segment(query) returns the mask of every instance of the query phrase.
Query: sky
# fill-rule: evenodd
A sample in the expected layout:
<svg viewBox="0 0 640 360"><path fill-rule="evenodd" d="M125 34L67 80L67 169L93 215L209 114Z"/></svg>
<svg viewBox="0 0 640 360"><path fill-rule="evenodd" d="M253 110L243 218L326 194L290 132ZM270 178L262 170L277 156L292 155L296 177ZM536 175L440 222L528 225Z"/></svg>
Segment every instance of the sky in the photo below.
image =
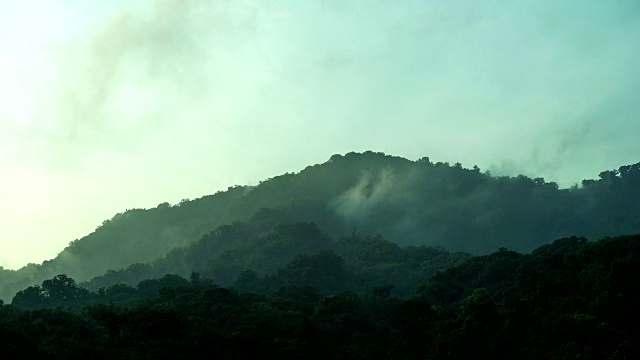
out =
<svg viewBox="0 0 640 360"><path fill-rule="evenodd" d="M71 242L93 231L102 221L128 209L154 207L160 203L204 196L234 185L255 185L261 180L327 161L331 155L372 150L415 160L427 155L433 161L461 162L466 168L475 165L495 175L524 175L544 178L568 187L619 166L640 162L640 118L640 4L635 0L603 1L453 1L225 0L123 0L101 1L67 0L5 0L0 15L0 266L11 269L52 258Z"/></svg>

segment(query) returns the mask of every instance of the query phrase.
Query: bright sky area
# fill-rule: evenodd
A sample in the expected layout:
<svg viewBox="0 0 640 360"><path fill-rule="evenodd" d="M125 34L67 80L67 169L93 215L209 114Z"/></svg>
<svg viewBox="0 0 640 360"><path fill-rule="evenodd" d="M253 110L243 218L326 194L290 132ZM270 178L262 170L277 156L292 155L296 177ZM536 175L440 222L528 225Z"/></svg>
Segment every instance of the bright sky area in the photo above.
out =
<svg viewBox="0 0 640 360"><path fill-rule="evenodd" d="M256 184L261 180L326 161L332 154L370 150L416 159L427 156L434 161L459 162L498 174L539 176L567 187L607 170L640 161L638 105L640 90L640 4L637 0L601 1L396 1L122 0L118 1L52 0L10 0L3 3L0 26L0 265L13 269L55 257L70 241L83 237L118 212L203 196L234 185Z"/></svg>

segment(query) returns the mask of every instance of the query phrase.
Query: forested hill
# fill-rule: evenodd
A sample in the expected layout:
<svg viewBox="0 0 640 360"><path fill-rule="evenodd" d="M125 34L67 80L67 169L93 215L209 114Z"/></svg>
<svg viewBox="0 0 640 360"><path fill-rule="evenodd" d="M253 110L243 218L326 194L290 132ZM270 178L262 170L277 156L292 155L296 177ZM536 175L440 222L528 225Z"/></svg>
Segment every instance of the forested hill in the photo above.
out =
<svg viewBox="0 0 640 360"><path fill-rule="evenodd" d="M40 265L30 265L18 271L2 270L0 274L3 296L64 272L79 281L85 281L110 269L119 269L135 263L148 263L163 257L174 248L187 246L218 227L249 219L262 209L277 209L286 215L282 223L313 222L334 239L346 235L354 228L365 234L381 234L386 239L402 245L419 245L440 246L447 250L486 254L501 247L526 252L559 238L575 235L595 238L640 232L640 163L600 173L598 179L582 181L582 185L565 190L541 178L515 177L495 177L475 167L468 169L459 164L433 163L426 157L417 161L371 152L333 155L326 163L308 167L296 174L286 174L266 180L254 187L236 186L215 194L175 205L161 204L156 208L128 210L106 221L92 233L72 243L55 258Z"/></svg>
<svg viewBox="0 0 640 360"><path fill-rule="evenodd" d="M294 258L273 276L261 277L245 273L233 287L221 287L195 273L188 279L172 274L141 281L134 287L118 284L92 292L77 285L74 280L62 274L20 291L9 305L0 304L0 343L6 358L91 359L140 359L185 358L442 359L640 359L640 328L638 324L640 288L636 275L640 269L640 235L608 238L595 242L576 237L560 239L526 254L500 249L490 255L471 257L426 247L409 247L402 249L377 237L370 238L353 235L334 244L344 258L329 250ZM302 223L275 230L269 240L257 243L279 243L310 237L312 247L329 245L328 239L313 224ZM424 264L444 265L449 268L430 277Z"/></svg>

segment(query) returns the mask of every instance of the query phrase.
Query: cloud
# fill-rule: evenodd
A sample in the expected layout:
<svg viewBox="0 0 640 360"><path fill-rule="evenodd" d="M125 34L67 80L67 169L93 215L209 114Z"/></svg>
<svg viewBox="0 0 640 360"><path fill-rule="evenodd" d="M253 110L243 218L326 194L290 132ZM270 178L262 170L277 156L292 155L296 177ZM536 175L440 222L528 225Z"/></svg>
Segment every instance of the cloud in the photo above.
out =
<svg viewBox="0 0 640 360"><path fill-rule="evenodd" d="M368 218L369 212L384 203L390 201L389 197L401 187L404 182L400 183L396 175L389 168L376 173L364 172L360 175L358 182L352 187L336 198L333 205L337 213L345 218L348 224L356 224Z"/></svg>
<svg viewBox="0 0 640 360"><path fill-rule="evenodd" d="M114 16L64 48L58 56L60 74L50 92L50 100L29 133L38 138L37 151L59 154L57 164L67 164L107 154L137 154L150 144L171 142L173 137L194 138L176 149L186 157L197 151L217 151L224 147L191 148L206 141L202 134L216 134L215 141L228 146L243 142L252 155L258 151L251 144L267 137L284 146L274 148L269 157L305 143L328 154L340 151L375 149L413 157L431 155L452 161L483 162L472 157L502 155L507 147L516 161L526 161L535 143L544 141L550 127L579 127L595 104L604 101L602 91L610 92L627 82L602 64L625 64L636 57L627 51L624 31L637 26L630 18L621 18L625 4L577 6L547 2L515 5L495 4L480 6L465 2L448 3L409 1L400 6L384 4L341 4L326 1L270 4L254 1L220 2L194 1L151 1L144 12L137 8Z"/></svg>
<svg viewBox="0 0 640 360"><path fill-rule="evenodd" d="M70 201L80 193L98 192L91 202L110 205L106 212L192 198L234 185L250 183L323 161L335 153L374 150L416 159L423 157L492 169L491 164L506 164L501 171L512 174L516 171L570 184L638 154L635 95L638 82L636 34L640 33L636 1L576 3L550 1L476 4L466 1L343 2L339 1L262 1L152 0L131 2L65 2L66 6L51 12L53 20L39 28L31 7L9 14L25 21L0 21L3 35L24 32L24 42L1 35L2 46L16 59L0 61L2 103L0 107L0 158L11 172L36 175Z"/></svg>

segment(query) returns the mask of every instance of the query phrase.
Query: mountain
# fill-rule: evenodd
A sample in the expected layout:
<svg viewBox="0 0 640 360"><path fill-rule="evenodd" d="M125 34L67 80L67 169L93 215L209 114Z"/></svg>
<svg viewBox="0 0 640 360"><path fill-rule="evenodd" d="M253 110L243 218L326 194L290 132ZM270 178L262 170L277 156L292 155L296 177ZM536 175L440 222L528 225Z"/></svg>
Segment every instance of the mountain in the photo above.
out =
<svg viewBox="0 0 640 360"><path fill-rule="evenodd" d="M17 291L63 272L81 282L87 281L110 270L117 270L137 263L146 264L165 258L173 250L186 253L212 238L210 234L236 222L251 221L253 227L268 211L277 211L280 218L265 221L264 228L254 236L261 236L280 224L312 222L331 238L337 239L356 229L362 234L379 234L402 246L436 246L452 251L463 251L481 255L503 247L525 253L556 239L574 235L596 238L640 232L640 164L624 166L617 170L603 171L596 180L583 180L582 186L563 189L541 178L515 177L496 177L475 167L468 169L459 164L435 163L426 158L415 161L373 152L333 155L326 163L310 166L296 174L288 173L268 179L255 186L234 186L225 191L172 206L166 203L152 209L134 209L118 214L81 239L74 241L55 258L40 265L31 264L17 271L0 270L1 295L5 300ZM200 252L209 261L220 254ZM241 237L233 241L241 244L247 240ZM185 268L196 264L184 263Z"/></svg>

